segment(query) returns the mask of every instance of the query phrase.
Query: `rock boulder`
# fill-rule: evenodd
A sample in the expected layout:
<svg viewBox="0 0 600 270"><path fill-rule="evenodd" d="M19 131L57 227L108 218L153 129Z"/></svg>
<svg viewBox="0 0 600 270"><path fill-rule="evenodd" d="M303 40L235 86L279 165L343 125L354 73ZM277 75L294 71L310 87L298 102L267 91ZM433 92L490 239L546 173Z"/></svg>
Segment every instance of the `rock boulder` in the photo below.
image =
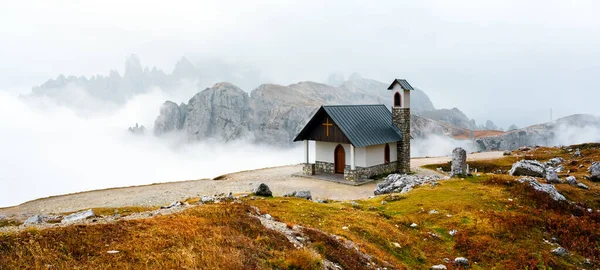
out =
<svg viewBox="0 0 600 270"><path fill-rule="evenodd" d="M266 184L262 183L254 190L254 194L258 196L272 197L272 193L270 189Z"/></svg>
<svg viewBox="0 0 600 270"><path fill-rule="evenodd" d="M391 174L382 182L377 184L374 193L376 195L392 193L405 193L410 191L413 187L429 183L436 183L440 178L436 176L427 176L411 175Z"/></svg>
<svg viewBox="0 0 600 270"><path fill-rule="evenodd" d="M589 179L593 181L600 181L600 162L593 162L591 166L588 169L588 173L589 171L590 175Z"/></svg>
<svg viewBox="0 0 600 270"><path fill-rule="evenodd" d="M509 170L509 174L513 176L523 176L542 177L546 177L546 171L544 165L539 162L535 160L522 160L513 164L512 168Z"/></svg>
<svg viewBox="0 0 600 270"><path fill-rule="evenodd" d="M549 194L551 198L557 201L563 201L567 199L563 196L563 195L559 193L553 185L549 184L542 184L538 182L535 178L531 177L524 177L518 180L521 183L526 183L530 186L534 188L535 190L543 192Z"/></svg>
<svg viewBox="0 0 600 270"><path fill-rule="evenodd" d="M82 211L71 214L67 216L62 219L61 223L67 223L79 221L83 220L87 218L95 216L95 214L92 209L90 209L88 210Z"/></svg>

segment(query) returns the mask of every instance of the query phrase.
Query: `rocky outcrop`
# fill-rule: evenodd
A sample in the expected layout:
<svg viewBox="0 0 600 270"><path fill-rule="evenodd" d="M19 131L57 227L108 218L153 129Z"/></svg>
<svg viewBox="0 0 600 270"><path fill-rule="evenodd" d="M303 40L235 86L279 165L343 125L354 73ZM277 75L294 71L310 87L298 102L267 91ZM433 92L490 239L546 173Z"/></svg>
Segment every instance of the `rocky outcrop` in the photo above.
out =
<svg viewBox="0 0 600 270"><path fill-rule="evenodd" d="M175 103L170 101L166 101L160 108L160 113L154 123L154 135L160 135L175 130L181 130L185 121L187 113L187 106L183 103L179 106Z"/></svg>
<svg viewBox="0 0 600 270"><path fill-rule="evenodd" d="M588 172L590 173L589 179L593 181L600 181L600 162L593 162L591 166L588 168Z"/></svg>
<svg viewBox="0 0 600 270"><path fill-rule="evenodd" d="M466 160L467 156L466 151L462 148L458 147L453 150L452 153L451 170L450 175L451 177L459 175L466 175L467 173L467 165Z"/></svg>
<svg viewBox="0 0 600 270"><path fill-rule="evenodd" d="M440 178L436 176L405 175L395 174L389 174L385 181L377 184L373 194L377 195L393 193L405 193L410 191L416 186L427 184L435 184Z"/></svg>
<svg viewBox="0 0 600 270"><path fill-rule="evenodd" d="M513 176L523 176L542 177L546 177L546 169L544 165L539 162L535 160L522 160L513 164L512 168L509 170L509 174Z"/></svg>
<svg viewBox="0 0 600 270"><path fill-rule="evenodd" d="M561 194L560 194L554 186L550 184L542 184L538 182L535 178L529 177L524 177L518 180L521 183L525 183L532 187L534 188L532 189L539 191L549 194L549 196L553 199L557 201L562 201L567 199Z"/></svg>

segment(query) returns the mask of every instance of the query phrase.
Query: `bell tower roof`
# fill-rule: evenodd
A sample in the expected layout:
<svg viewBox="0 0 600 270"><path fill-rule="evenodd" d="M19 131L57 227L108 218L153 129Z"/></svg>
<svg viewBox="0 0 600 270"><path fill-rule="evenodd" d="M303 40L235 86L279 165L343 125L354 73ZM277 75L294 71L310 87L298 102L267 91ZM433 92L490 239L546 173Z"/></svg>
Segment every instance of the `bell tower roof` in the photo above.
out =
<svg viewBox="0 0 600 270"><path fill-rule="evenodd" d="M395 84L401 85L399 86L404 90L414 90L414 88L404 79L394 79L394 80L387 89L390 90L392 90Z"/></svg>

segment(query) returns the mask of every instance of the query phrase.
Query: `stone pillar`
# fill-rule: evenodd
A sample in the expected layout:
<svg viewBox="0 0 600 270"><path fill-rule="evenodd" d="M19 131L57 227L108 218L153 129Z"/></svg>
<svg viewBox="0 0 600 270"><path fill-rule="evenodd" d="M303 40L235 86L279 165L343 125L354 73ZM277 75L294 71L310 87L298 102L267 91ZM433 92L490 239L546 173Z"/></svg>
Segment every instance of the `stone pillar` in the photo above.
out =
<svg viewBox="0 0 600 270"><path fill-rule="evenodd" d="M305 159L305 164L309 164L309 142L308 140L304 140L305 148L304 147Z"/></svg>
<svg viewBox="0 0 600 270"><path fill-rule="evenodd" d="M451 171L450 176L452 177L458 175L465 175L468 173L467 170L467 165L466 160L467 156L466 151L462 148L458 147L453 150L452 154Z"/></svg>
<svg viewBox="0 0 600 270"><path fill-rule="evenodd" d="M351 153L350 151L351 166L351 170L355 170L356 169L355 166L355 148L351 143L350 147Z"/></svg>
<svg viewBox="0 0 600 270"><path fill-rule="evenodd" d="M410 172L410 108L392 107L393 123L400 131L403 136L403 140L401 141L397 142L397 171L401 173L406 173Z"/></svg>

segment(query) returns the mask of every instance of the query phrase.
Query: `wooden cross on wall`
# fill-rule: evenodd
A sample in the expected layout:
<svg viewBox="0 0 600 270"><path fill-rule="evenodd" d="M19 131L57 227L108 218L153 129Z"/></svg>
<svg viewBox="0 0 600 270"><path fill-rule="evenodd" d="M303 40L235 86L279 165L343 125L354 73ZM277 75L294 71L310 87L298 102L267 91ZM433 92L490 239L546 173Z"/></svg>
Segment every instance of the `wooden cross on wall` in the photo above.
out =
<svg viewBox="0 0 600 270"><path fill-rule="evenodd" d="M326 135L328 138L329 134L329 127L334 125L331 123L329 123L329 118L326 118L326 123L321 124L324 126L325 126L326 131Z"/></svg>

